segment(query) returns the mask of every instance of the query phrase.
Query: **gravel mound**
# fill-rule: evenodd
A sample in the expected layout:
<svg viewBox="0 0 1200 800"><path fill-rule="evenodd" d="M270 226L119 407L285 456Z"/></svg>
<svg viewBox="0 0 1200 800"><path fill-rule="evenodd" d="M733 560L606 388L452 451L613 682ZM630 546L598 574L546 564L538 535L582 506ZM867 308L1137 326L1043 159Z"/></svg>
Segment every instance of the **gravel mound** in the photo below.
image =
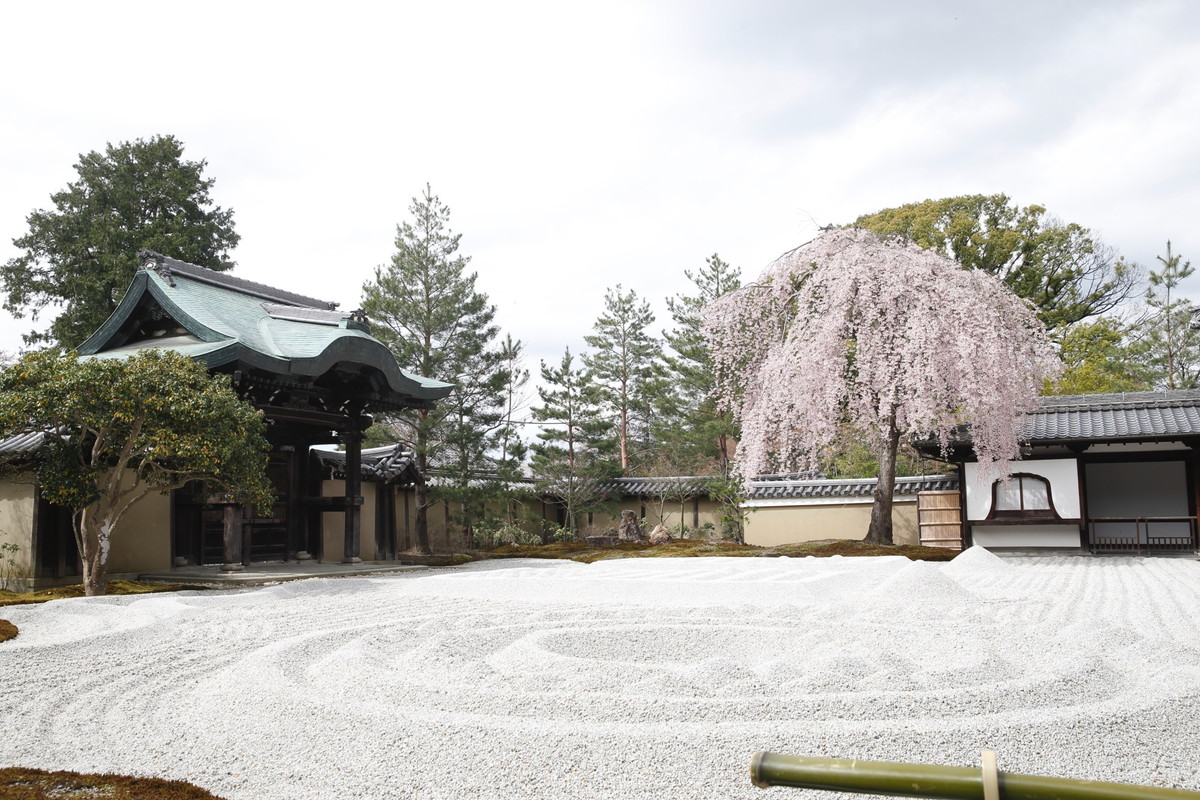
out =
<svg viewBox="0 0 1200 800"><path fill-rule="evenodd" d="M709 558L604 561L587 565L561 561L510 561L374 578L312 580L253 590L71 600L5 609L22 636L0 646L0 764L187 779L229 800L283 798L762 798L746 774L753 751L974 766L983 748L998 750L1002 770L1200 789L1200 728L1200 562L1189 559L1000 558L974 547L945 565L886 558L779 559Z"/></svg>

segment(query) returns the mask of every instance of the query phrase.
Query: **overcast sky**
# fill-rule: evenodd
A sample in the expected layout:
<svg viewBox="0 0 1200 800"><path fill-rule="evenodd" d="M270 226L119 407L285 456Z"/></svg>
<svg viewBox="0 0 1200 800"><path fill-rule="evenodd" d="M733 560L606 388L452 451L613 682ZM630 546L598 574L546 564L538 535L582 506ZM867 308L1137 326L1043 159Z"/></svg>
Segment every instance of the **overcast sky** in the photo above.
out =
<svg viewBox="0 0 1200 800"><path fill-rule="evenodd" d="M27 215L74 179L79 154L123 141L169 133L184 141L186 158L206 160L215 202L236 212L238 276L358 307L362 284L392 253L395 228L427 181L441 197L503 328L528 343L530 369L579 347L601 309L606 288L620 283L652 301L667 328L663 297L689 290L684 274L714 252L754 277L777 255L811 238L818 227L902 203L961 194L1000 192L1091 228L1128 258L1149 265L1171 237L1176 251L1200 264L1200 81L1200 2L767 2L487 2L269 3L44 2L5 4L0 14L0 259L12 257ZM15 350L28 324L3 318L0 349Z"/></svg>

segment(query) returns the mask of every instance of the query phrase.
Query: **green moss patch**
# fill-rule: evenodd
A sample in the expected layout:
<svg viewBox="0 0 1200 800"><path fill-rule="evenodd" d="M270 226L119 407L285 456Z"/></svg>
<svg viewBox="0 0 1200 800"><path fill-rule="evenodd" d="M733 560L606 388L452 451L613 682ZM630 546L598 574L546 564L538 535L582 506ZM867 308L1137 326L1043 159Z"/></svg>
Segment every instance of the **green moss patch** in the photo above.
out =
<svg viewBox="0 0 1200 800"><path fill-rule="evenodd" d="M535 558L568 559L584 563L620 558L693 557L717 556L726 557L759 557L902 556L911 560L950 561L959 551L912 545L877 545L851 540L829 540L785 545L767 548L734 543L684 539L660 545L626 542L613 547L597 547L581 542L562 542L545 545L506 545L486 552L490 558Z"/></svg>
<svg viewBox="0 0 1200 800"><path fill-rule="evenodd" d="M51 600L85 596L82 584L71 585L24 592L0 591L0 606L47 602ZM126 595L173 591L177 591L187 588L197 588L170 584L123 580L106 581L106 595Z"/></svg>
<svg viewBox="0 0 1200 800"><path fill-rule="evenodd" d="M26 768L0 768L0 796L7 800L223 800L217 796L188 782L107 774L83 774L66 771L53 772Z"/></svg>

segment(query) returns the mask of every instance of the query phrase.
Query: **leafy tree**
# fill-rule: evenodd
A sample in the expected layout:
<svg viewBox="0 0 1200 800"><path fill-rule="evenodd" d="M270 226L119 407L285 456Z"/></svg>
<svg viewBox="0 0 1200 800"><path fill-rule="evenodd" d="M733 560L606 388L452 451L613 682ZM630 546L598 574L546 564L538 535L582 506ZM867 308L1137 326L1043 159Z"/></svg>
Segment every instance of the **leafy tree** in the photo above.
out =
<svg viewBox="0 0 1200 800"><path fill-rule="evenodd" d="M1043 323L1052 332L1079 321L1111 311L1131 296L1137 282L1137 269L1120 258L1091 231L1073 223L1066 224L1048 215L1044 206L1019 207L1003 194L961 196L908 204L859 217L853 224L883 234L902 234L924 247L953 258L965 268L980 270L999 278L1016 294L1034 304Z"/></svg>
<svg viewBox="0 0 1200 800"><path fill-rule="evenodd" d="M541 384L537 389L541 405L532 408L533 420L543 423L532 449L531 467L538 490L559 498L565 512L567 529L577 533L581 515L601 507L608 496L603 484L618 474L619 470L613 459L612 423L603 417L600 406L600 390L587 368L577 369L568 348L556 369L541 363Z"/></svg>
<svg viewBox="0 0 1200 800"><path fill-rule="evenodd" d="M1181 283L1193 274L1194 268L1173 251L1169 240L1165 256L1156 257L1162 267L1149 273L1149 284L1145 302L1149 313L1139 326L1140 338L1134 348L1137 358L1145 367L1148 380L1156 387L1168 389L1193 389L1200 386L1200 332L1192 328L1192 305L1178 293Z"/></svg>
<svg viewBox="0 0 1200 800"><path fill-rule="evenodd" d="M427 186L421 196L413 199L409 210L413 221L399 223L395 240L396 251L388 265L376 268L374 279L363 286L363 309L372 320L374 334L389 347L406 370L454 384L455 390L435 408L403 413L387 420L393 432L413 444L417 466L424 475L434 468L446 475L457 500L468 502L473 469L482 464L500 429L508 379L503 351L495 342L500 329L493 322L496 309L476 287L477 272L467 272L469 258L457 253L461 237L449 229L450 210ZM419 551L429 554L428 509L437 499L423 482L416 487L415 529Z"/></svg>
<svg viewBox="0 0 1200 800"><path fill-rule="evenodd" d="M593 325L595 333L584 337L592 351L583 356L583 362L600 388L600 398L615 422L621 469L629 470L637 438L647 439L652 392L652 386L661 352L661 343L649 333L649 327L655 321L648 302L639 299L635 291L623 292L620 284L606 292L604 311ZM638 454L639 460L647 456L648 447L643 446Z"/></svg>
<svg viewBox="0 0 1200 800"><path fill-rule="evenodd" d="M46 436L46 448L35 469L42 494L49 502L73 509L73 528L83 565L83 581L87 595L104 594L107 556L117 525L129 508L151 492L165 492L202 479L216 490L232 493L239 502L270 506L273 490L266 476L268 445L261 413L237 397L225 376L210 376L203 366L175 353L146 350L129 359L81 358L49 349L30 353L0 373L0 430L5 436L39 432Z"/></svg>
<svg viewBox="0 0 1200 800"><path fill-rule="evenodd" d="M984 271L960 269L954 262L908 242L886 239L863 229L832 230L775 261L755 284L726 296L706 308L706 327L720 379L719 396L742 424L742 437L737 457L743 476L817 466L837 441L844 426L852 426L877 451L880 467L867 542L892 542L891 510L897 453L902 436L932 436L948 449L954 430L969 421L975 452L987 469L1003 473L1008 459L1016 457L1020 426L1044 379L1056 376L1057 361L1044 329L1029 307Z"/></svg>
<svg viewBox="0 0 1200 800"><path fill-rule="evenodd" d="M1148 388L1127 341L1127 330L1117 321L1106 316L1095 320L1077 323L1069 327L1061 337L1060 354L1066 368L1058 381L1047 383L1043 393L1061 395L1135 391Z"/></svg>
<svg viewBox="0 0 1200 800"><path fill-rule="evenodd" d="M75 168L79 179L51 196L53 210L34 210L27 218L28 232L12 241L23 253L0 266L0 277L6 293L3 307L18 318L28 313L34 321L46 306L63 308L47 333L27 333L26 342L52 341L64 346L76 346L93 333L115 309L138 267L137 253L143 247L221 272L235 266L228 253L240 240L233 227L233 212L214 206L209 193L215 181L202 176L207 162L183 160L183 144L172 136L158 136L107 146L105 152L83 154Z"/></svg>

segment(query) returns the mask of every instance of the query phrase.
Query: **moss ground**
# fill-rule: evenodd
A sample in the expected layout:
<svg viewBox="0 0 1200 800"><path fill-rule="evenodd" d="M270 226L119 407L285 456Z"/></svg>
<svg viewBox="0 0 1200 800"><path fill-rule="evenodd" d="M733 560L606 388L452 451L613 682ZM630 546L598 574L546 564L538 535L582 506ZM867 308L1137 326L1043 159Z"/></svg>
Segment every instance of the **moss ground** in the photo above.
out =
<svg viewBox="0 0 1200 800"><path fill-rule="evenodd" d="M63 771L50 772L34 769L11 767L0 769L0 797L4 800L222 800L217 796L187 782L106 774L85 774Z"/></svg>
<svg viewBox="0 0 1200 800"><path fill-rule="evenodd" d="M729 542L712 542L688 539L677 540L661 545L637 543L623 543L614 547L596 547L580 542L564 542L545 545L508 545L488 551L482 555L489 558L535 558L568 559L584 563L617 558L697 557L711 556L762 557L897 556L903 556L912 560L949 561L958 551L913 545L875 545L857 541L830 540L778 546L766 548Z"/></svg>
<svg viewBox="0 0 1200 800"><path fill-rule="evenodd" d="M46 602L51 600L85 596L82 584L70 585L24 592L0 591L0 607L9 605ZM110 595L127 595L180 590L184 588L195 588L169 584L122 580L106 581L106 593Z"/></svg>

